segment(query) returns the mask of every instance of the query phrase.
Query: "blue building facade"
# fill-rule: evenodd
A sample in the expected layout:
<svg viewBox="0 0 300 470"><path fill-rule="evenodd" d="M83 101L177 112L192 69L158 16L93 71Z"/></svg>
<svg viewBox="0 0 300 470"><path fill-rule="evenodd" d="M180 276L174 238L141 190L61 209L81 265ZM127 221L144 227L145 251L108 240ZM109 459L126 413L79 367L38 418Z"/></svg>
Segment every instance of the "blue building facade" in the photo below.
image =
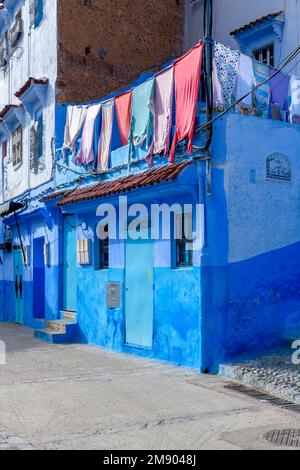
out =
<svg viewBox="0 0 300 470"><path fill-rule="evenodd" d="M2 297L1 321L19 321L36 329L37 336L54 342L75 341L98 345L112 350L146 356L209 372L216 372L220 362L242 354L263 351L283 344L284 339L300 329L298 209L300 194L297 182L300 170L298 151L300 144L300 128L291 124L231 113L214 125L210 181L206 155L179 156L174 166L167 165L165 159L157 158L153 170L142 160L131 167L129 176L123 147L124 166L120 165L123 151L117 149L119 164L100 177L80 175L58 165L54 182L31 193L28 208L17 215L24 247L29 247L27 265L22 262L23 289L21 302L16 296L16 279L19 247L19 239L14 217L3 218L6 230L11 233L13 252L4 252L0 293ZM204 243L199 250L194 251L191 265L179 267L174 264L173 240L110 240L107 265L99 267L99 241L96 235L99 203L109 203L118 208L121 195L128 195L128 203L158 204L178 202L203 206L201 233ZM152 182L130 187L130 191L106 192L100 197L73 196L79 188L92 194L112 181L119 182L134 175L138 178L146 172ZM82 265L76 261L76 242L88 239L88 262ZM59 330L64 312L76 312L76 316L63 331ZM58 129L62 129L63 109L57 109ZM162 176L167 167L170 173L168 177ZM57 139L58 153L62 142ZM66 299L67 289L72 292Z"/></svg>

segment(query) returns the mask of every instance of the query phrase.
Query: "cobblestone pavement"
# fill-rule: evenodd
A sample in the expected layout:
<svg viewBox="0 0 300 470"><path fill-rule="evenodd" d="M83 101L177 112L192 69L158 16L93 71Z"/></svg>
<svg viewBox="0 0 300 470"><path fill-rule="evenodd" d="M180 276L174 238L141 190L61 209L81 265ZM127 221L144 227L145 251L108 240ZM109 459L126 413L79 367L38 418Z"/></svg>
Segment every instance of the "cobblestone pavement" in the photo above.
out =
<svg viewBox="0 0 300 470"><path fill-rule="evenodd" d="M222 365L220 373L223 377L237 381L245 385L251 386L269 393L278 397L287 399L296 403L300 403L300 365L293 365L292 360L293 349L284 349L275 351L267 356L262 356L255 358L244 359L230 364L226 364Z"/></svg>
<svg viewBox="0 0 300 470"><path fill-rule="evenodd" d="M7 344L7 365L0 365L0 449L39 449L43 450L64 449L101 449L108 450L155 449L159 450L194 449L269 449L275 447L264 439L266 433L276 430L300 428L300 413L266 403L227 388L227 381L219 377L202 375L196 371L122 354L113 353L97 347L82 345L53 345L41 342L33 337L33 331L16 325L0 324L0 339Z"/></svg>

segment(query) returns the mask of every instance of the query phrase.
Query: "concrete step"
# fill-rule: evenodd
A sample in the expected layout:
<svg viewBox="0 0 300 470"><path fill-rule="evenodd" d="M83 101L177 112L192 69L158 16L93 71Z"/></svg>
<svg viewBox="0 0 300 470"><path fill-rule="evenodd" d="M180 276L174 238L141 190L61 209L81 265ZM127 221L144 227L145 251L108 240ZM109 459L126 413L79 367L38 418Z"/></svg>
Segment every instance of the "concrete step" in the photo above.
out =
<svg viewBox="0 0 300 470"><path fill-rule="evenodd" d="M56 344L65 342L65 334L63 333L56 332L52 330L45 328L47 329L39 330L35 330L34 335L37 338L43 341L50 343Z"/></svg>
<svg viewBox="0 0 300 470"><path fill-rule="evenodd" d="M46 329L37 329L35 332L35 337L47 342L52 343L72 343L76 342L79 336L79 327L77 322L68 321L64 320L55 320L51 321L47 321L47 325Z"/></svg>
<svg viewBox="0 0 300 470"><path fill-rule="evenodd" d="M50 320L52 321L47 321L47 328L54 331L64 333L65 335L66 331L66 330L69 325L71 326L76 325L76 322L63 320Z"/></svg>
<svg viewBox="0 0 300 470"><path fill-rule="evenodd" d="M77 316L76 312L71 311L61 310L60 313L60 319L67 321L76 322L77 320Z"/></svg>

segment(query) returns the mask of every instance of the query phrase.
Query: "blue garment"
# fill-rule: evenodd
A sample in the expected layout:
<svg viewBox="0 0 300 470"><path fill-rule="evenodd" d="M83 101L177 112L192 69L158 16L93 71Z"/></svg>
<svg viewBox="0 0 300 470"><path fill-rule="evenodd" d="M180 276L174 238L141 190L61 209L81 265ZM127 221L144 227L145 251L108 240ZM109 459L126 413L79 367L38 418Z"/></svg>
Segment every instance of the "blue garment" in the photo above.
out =
<svg viewBox="0 0 300 470"><path fill-rule="evenodd" d="M153 78L143 83L134 89L132 93L132 109L131 126L129 142L130 144L130 159L137 158L138 155L137 148L140 148L147 152L150 151L153 143L154 125L154 88L155 79Z"/></svg>

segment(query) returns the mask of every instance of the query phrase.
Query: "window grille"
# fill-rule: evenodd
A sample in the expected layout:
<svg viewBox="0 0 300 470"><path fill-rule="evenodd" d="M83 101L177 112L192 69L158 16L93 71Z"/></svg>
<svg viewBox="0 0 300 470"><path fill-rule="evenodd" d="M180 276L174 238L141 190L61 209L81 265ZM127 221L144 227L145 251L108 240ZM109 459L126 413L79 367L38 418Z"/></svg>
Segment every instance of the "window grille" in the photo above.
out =
<svg viewBox="0 0 300 470"><path fill-rule="evenodd" d="M32 172L37 173L43 169L43 120L42 115L30 129L30 168Z"/></svg>
<svg viewBox="0 0 300 470"><path fill-rule="evenodd" d="M253 52L253 55L254 59L258 61L268 65L274 67L274 45L273 43L263 47L255 49Z"/></svg>
<svg viewBox="0 0 300 470"><path fill-rule="evenodd" d="M109 267L109 242L108 229L108 225L107 225L103 227L103 231L107 233L107 238L103 240L101 239L97 239L97 243L95 244L97 248L97 252L95 254L95 269L97 270L108 269Z"/></svg>
<svg viewBox="0 0 300 470"><path fill-rule="evenodd" d="M43 18L43 1L45 0L30 0L30 7L29 11L30 15L30 27L33 28L37 28L41 22Z"/></svg>
<svg viewBox="0 0 300 470"><path fill-rule="evenodd" d="M176 216L175 222L176 248L176 268L185 267L192 267L193 265L192 232L192 225L193 221L192 214L181 214Z"/></svg>
<svg viewBox="0 0 300 470"><path fill-rule="evenodd" d="M12 156L13 166L15 166L21 163L22 163L23 157L23 150L22 139L23 135L22 126L20 126L13 132L12 137Z"/></svg>

